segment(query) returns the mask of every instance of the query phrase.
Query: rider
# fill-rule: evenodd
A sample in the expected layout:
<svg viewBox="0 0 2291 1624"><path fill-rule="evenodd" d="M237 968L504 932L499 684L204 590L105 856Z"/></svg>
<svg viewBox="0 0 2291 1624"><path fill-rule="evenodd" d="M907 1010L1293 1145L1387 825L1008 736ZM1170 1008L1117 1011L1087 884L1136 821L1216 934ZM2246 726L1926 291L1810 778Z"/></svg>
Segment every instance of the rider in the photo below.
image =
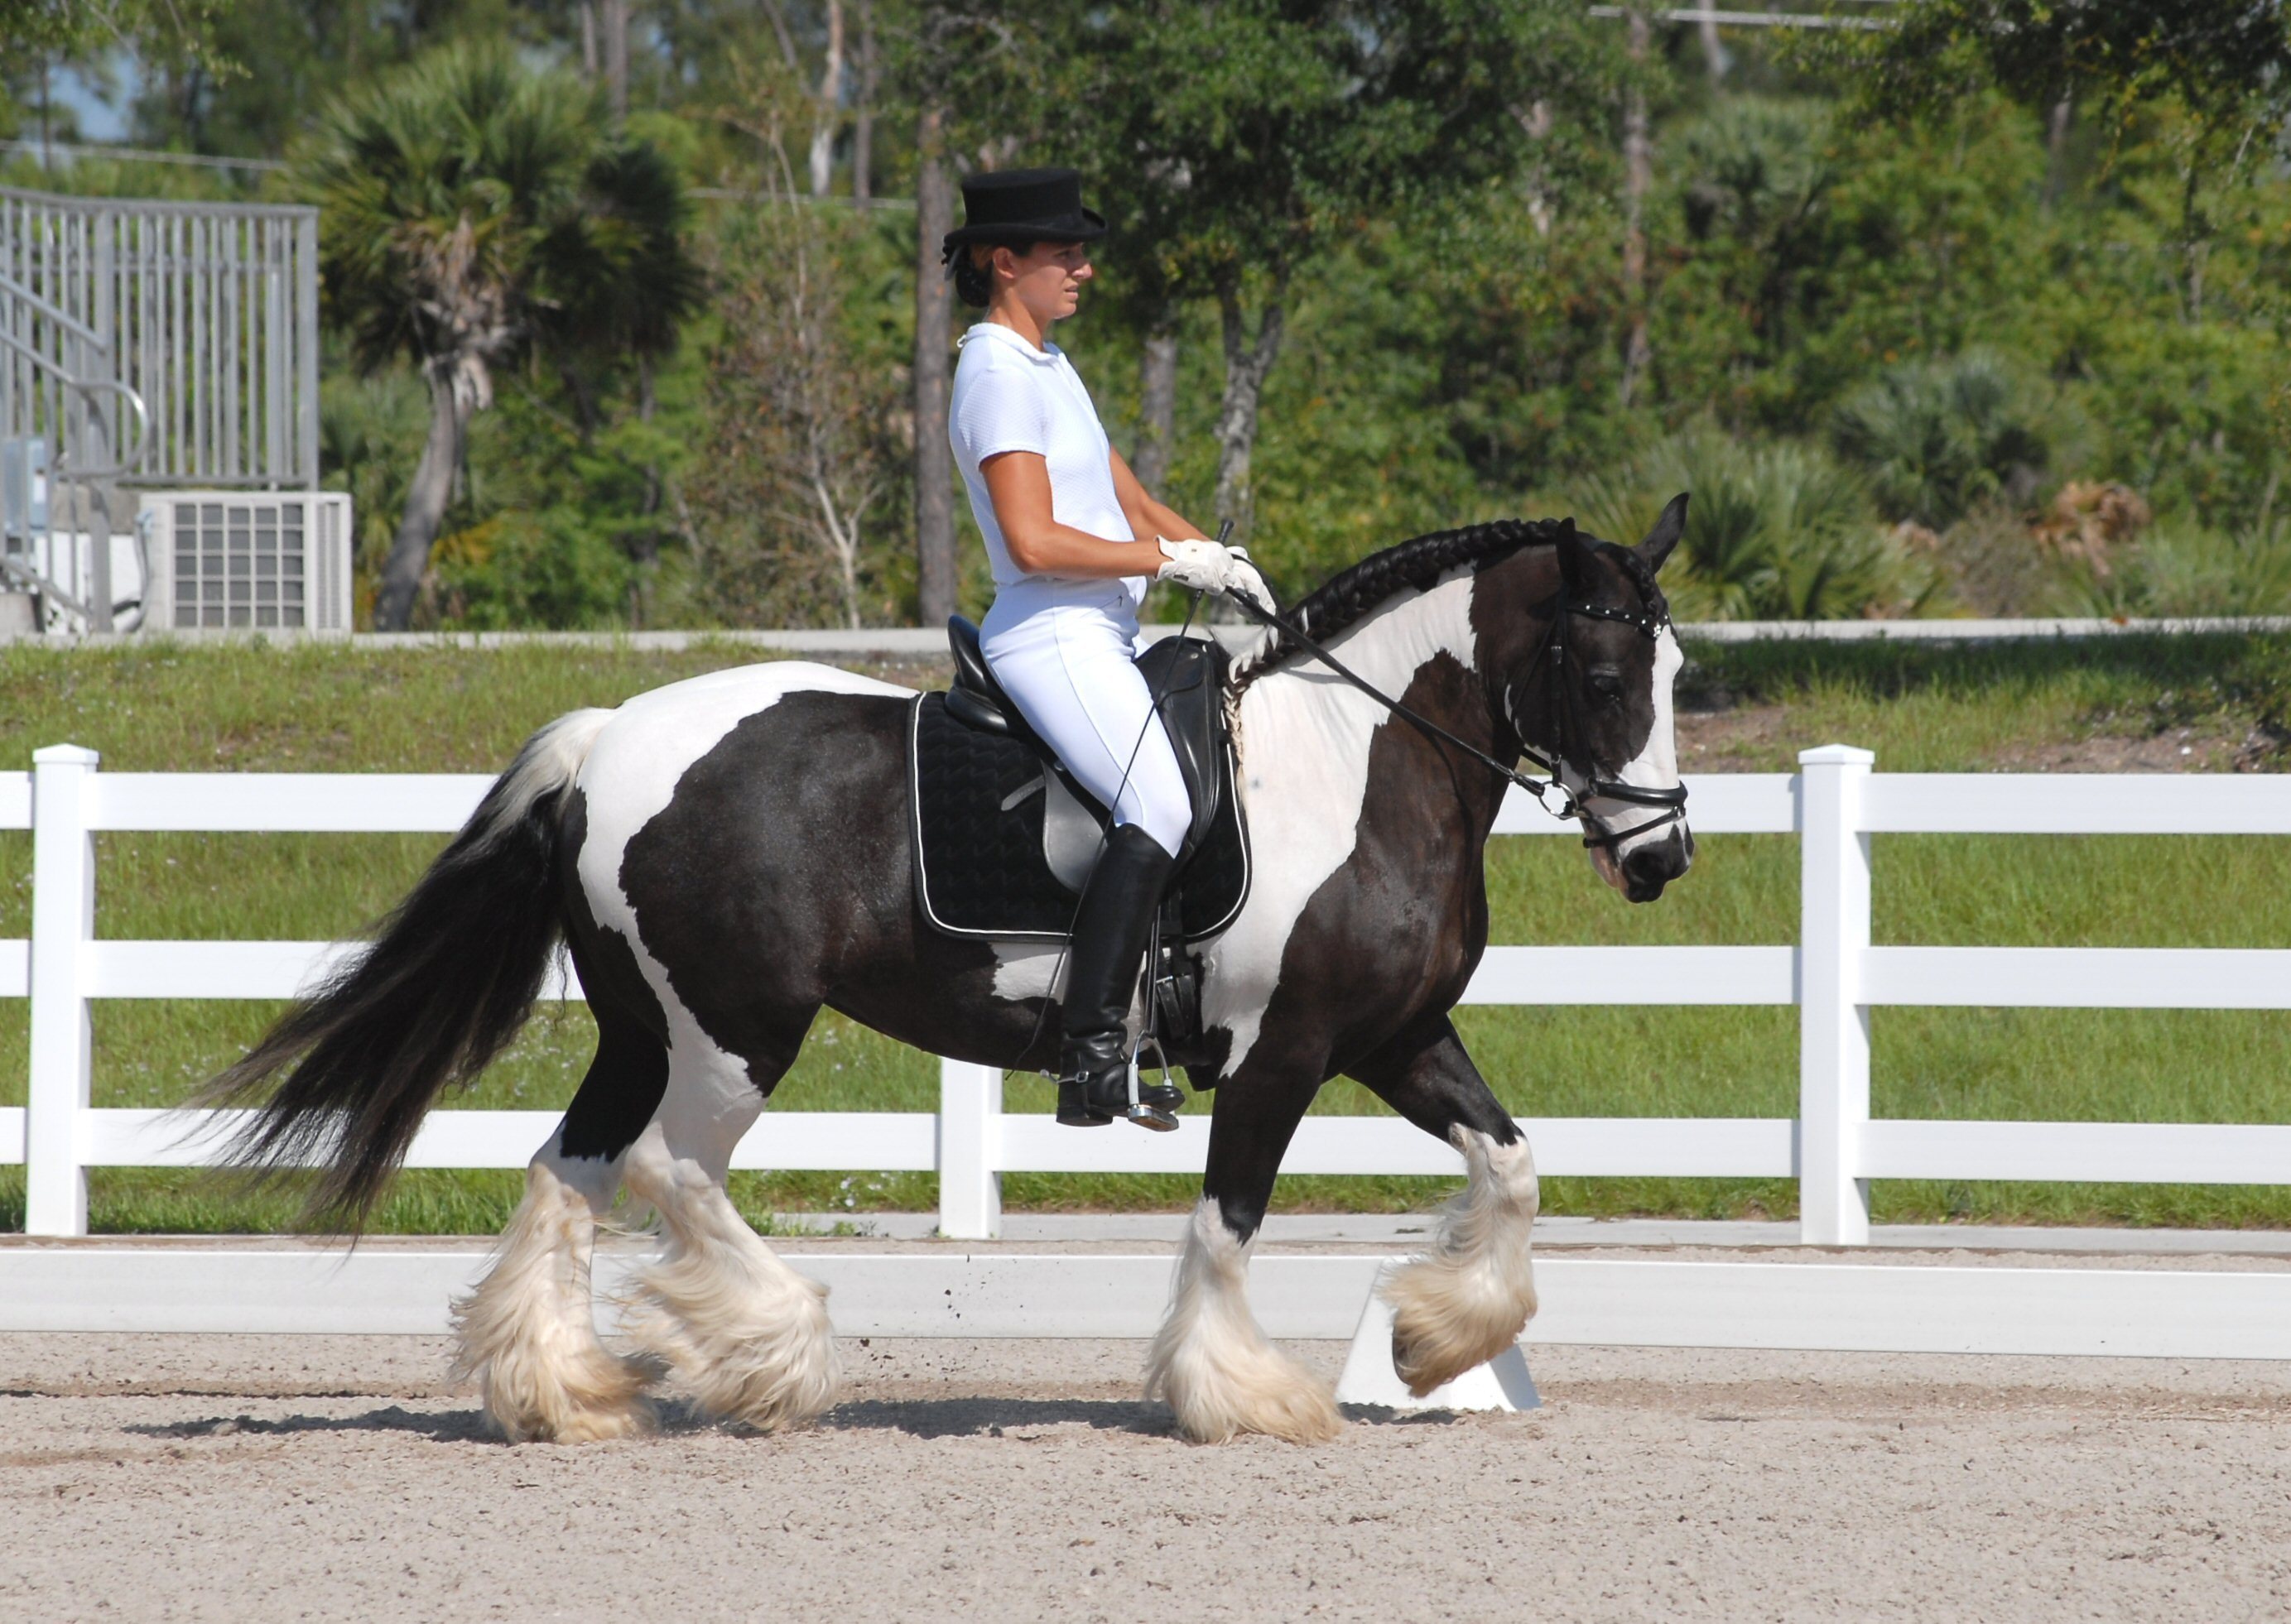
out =
<svg viewBox="0 0 2291 1624"><path fill-rule="evenodd" d="M1047 330L1076 309L1081 285L1093 276L1088 244L1105 232L1103 216L1081 206L1079 174L1065 168L993 172L964 179L965 224L945 236L943 252L959 298L987 314L962 336L949 411L949 439L992 564L997 595L982 627L982 652L998 684L1077 781L1113 812L1113 829L1079 900L1063 1002L1057 1121L1098 1126L1130 1111L1127 1020L1156 908L1192 820L1188 792L1145 680L1131 662L1142 644L1137 612L1151 578L1207 592L1239 590L1273 601L1242 551L1220 546L1144 490L1105 433L1087 389ZM1182 1097L1168 1087L1146 1103L1171 1107Z"/></svg>

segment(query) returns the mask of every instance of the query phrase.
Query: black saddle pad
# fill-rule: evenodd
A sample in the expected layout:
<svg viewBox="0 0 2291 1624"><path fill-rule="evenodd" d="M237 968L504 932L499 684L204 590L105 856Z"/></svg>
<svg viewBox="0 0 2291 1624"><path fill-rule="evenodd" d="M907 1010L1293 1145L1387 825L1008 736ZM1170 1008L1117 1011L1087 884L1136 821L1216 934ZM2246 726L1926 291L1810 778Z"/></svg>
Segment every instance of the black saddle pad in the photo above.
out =
<svg viewBox="0 0 2291 1624"><path fill-rule="evenodd" d="M944 694L929 693L913 706L909 762L918 899L929 923L947 933L970 937L1065 940L1079 896L1055 876L1044 852L1045 764L1030 742L976 730L947 715ZM1226 780L1216 820L1174 879L1181 936L1187 940L1214 934L1230 924L1246 897L1250 871L1246 835L1229 752L1219 768ZM1093 804L1090 810L1103 828L1105 812Z"/></svg>

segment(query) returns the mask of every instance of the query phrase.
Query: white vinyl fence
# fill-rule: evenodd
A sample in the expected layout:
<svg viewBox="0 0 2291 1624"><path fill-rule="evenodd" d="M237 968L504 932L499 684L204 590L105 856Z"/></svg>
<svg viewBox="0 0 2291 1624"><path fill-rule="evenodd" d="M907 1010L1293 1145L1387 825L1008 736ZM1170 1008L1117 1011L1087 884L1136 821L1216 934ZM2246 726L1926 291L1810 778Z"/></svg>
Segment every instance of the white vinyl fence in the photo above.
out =
<svg viewBox="0 0 2291 1624"><path fill-rule="evenodd" d="M1697 776L1690 812L1698 833L1799 833L1803 875L1800 944L1686 947L1491 947L1466 997L1475 1004L1797 1004L1801 1008L1800 1103L1797 1119L1554 1118L1523 1121L1545 1174L1797 1178L1805 1243L1858 1245L1869 1238L1868 1183L1872 1178L2291 1183L2291 1126L1872 1120L1869 1112L1869 1010L1879 1005L2291 1009L2291 950L1910 948L1871 946L1870 836L1892 833L2291 835L2291 780L2278 776L1880 775L1869 752L1835 744L1802 754L1800 774ZM491 780L478 775L101 774L93 751L59 745L37 751L32 773L0 773L0 828L35 831L33 935L0 943L0 996L31 998L28 1108L0 1109L0 1163L26 1163L29 1234L84 1234L87 1167L194 1165L214 1138L173 1113L90 1108L91 1000L105 998L275 998L291 996L355 945L307 942L121 940L94 935L97 831L448 832L459 828ZM734 1159L737 1167L938 1172L945 1234L989 1239L1000 1228L999 1174L1009 1171L1199 1172L1209 1123L1189 1116L1175 1134L1061 1131L1047 1115L1005 1114L995 1069L946 1060L937 1113L767 1113ZM1283 1168L1302 1173L1452 1175L1459 1167L1453 1150L1395 1118L1312 1116L1299 1129ZM408 1160L418 1167L520 1167L551 1132L554 1112L441 1110L426 1120ZM1515 792L1496 827L1502 835L1566 833ZM579 996L561 972L547 996Z"/></svg>

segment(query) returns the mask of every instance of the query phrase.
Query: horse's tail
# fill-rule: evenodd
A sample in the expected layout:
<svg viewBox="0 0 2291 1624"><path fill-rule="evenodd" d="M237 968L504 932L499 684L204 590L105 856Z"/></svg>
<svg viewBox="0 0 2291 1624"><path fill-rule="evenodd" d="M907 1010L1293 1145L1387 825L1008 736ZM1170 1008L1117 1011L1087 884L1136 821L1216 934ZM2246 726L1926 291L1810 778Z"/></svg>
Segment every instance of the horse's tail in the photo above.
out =
<svg viewBox="0 0 2291 1624"><path fill-rule="evenodd" d="M402 1161L422 1120L445 1088L470 1084L517 1034L539 995L561 926L558 860L563 803L610 711L591 709L570 713L533 734L452 843L375 933L371 948L282 1018L251 1052L203 1090L200 1103L221 1105L269 1096L230 1143L226 1160L263 1182L299 1167L318 1167L305 1216L333 1228L358 1228Z"/></svg>

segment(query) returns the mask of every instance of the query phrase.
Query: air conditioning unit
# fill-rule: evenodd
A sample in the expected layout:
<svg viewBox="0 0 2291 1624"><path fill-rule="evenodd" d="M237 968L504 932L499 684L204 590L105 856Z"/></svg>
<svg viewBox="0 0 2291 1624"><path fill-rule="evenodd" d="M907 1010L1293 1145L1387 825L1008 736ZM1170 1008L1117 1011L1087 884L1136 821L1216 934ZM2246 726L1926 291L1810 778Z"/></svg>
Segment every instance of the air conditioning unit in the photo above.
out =
<svg viewBox="0 0 2291 1624"><path fill-rule="evenodd" d="M140 521L149 547L149 580L141 628L153 633L197 629L278 629L346 635L352 630L352 507L345 492L153 492L141 496Z"/></svg>

